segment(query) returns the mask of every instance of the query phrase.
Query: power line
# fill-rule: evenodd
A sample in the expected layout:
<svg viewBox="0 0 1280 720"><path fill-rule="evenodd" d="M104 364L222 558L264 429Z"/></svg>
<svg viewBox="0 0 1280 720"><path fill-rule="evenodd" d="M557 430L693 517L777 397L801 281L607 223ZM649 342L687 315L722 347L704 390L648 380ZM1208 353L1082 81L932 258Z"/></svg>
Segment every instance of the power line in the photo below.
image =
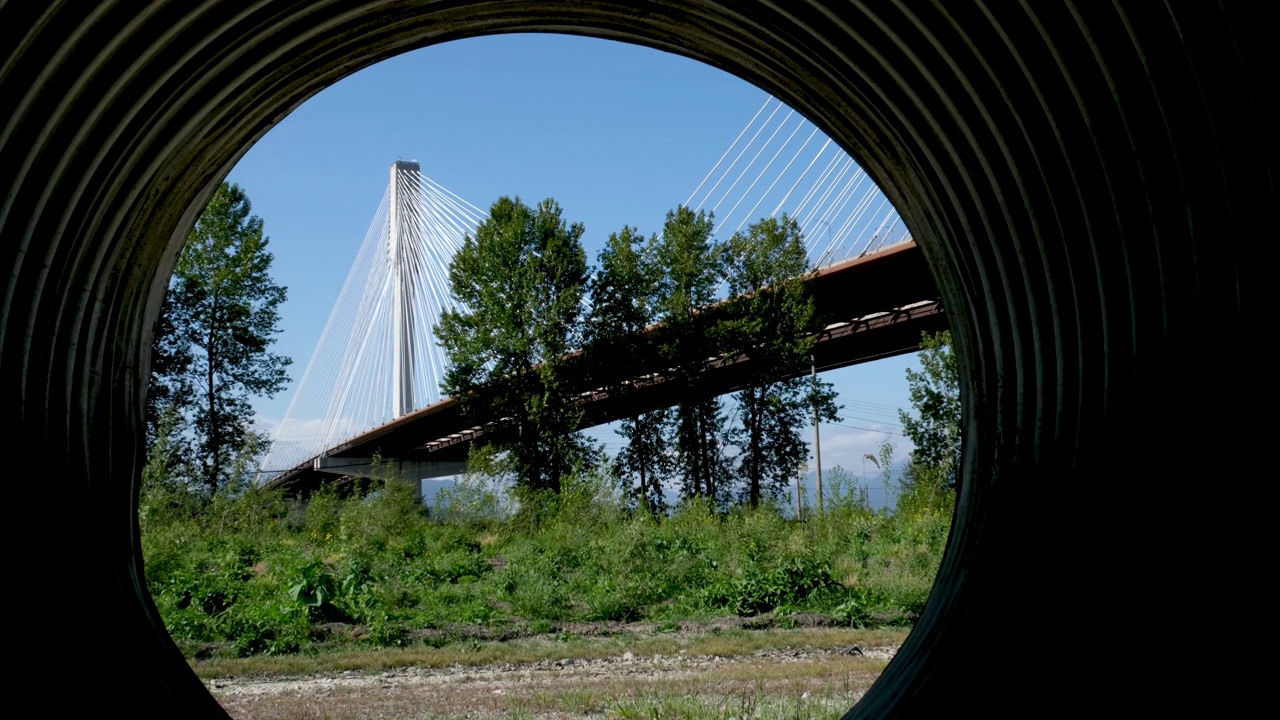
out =
<svg viewBox="0 0 1280 720"><path fill-rule="evenodd" d="M883 430L847 425L842 423L835 423L829 422L824 424L835 425L846 428L880 433L902 437L901 433Z"/></svg>
<svg viewBox="0 0 1280 720"><path fill-rule="evenodd" d="M848 416L849 418L888 425L892 425L898 427L903 427L901 424L897 423L888 422L874 419L855 416Z"/></svg>

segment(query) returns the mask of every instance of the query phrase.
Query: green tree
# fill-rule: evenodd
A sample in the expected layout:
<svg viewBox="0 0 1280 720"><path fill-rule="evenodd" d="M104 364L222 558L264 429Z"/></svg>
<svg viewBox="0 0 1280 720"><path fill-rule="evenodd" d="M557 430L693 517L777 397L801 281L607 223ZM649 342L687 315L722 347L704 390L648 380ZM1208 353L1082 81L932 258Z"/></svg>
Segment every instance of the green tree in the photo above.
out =
<svg viewBox="0 0 1280 720"><path fill-rule="evenodd" d="M922 333L919 371L906 370L913 413L899 410L904 435L914 443L906 472L908 483L926 484L945 489L954 489L957 481L961 444L961 409L958 366L952 348L949 330L934 334Z"/></svg>
<svg viewBox="0 0 1280 720"><path fill-rule="evenodd" d="M190 407L193 388L186 375L194 360L192 345L189 339L178 331L173 322L180 311L174 305L174 294L167 292L163 304L151 350L151 371L146 406L146 433L148 448L153 448L162 443L169 450L172 445L181 420L177 416L178 408ZM175 459L179 457L166 451L163 457Z"/></svg>
<svg viewBox="0 0 1280 720"><path fill-rule="evenodd" d="M632 380L650 370L645 330L657 317L658 290L662 277L661 269L655 261L657 237L646 239L632 227L624 227L621 231L610 235L597 260L598 270L591 284L592 309L586 324L586 345L587 363L595 380L592 385L612 393L623 392ZM663 486L673 471L666 433L672 414L669 408L659 408L621 421L618 431L628 442L616 457L616 474L632 483L631 496L657 514L665 510Z"/></svg>
<svg viewBox="0 0 1280 720"><path fill-rule="evenodd" d="M732 353L753 359L747 388L735 394L740 425L732 431L733 442L740 448L737 470L743 484L739 495L754 508L764 494L776 498L783 494L804 462L809 448L801 432L812 421L814 412L831 422L840 420L831 383L799 375L810 366L815 334L820 329L814 305L803 281L809 265L798 223L784 214L781 218L765 218L728 240L726 274L730 296L722 331L725 345Z"/></svg>
<svg viewBox="0 0 1280 720"><path fill-rule="evenodd" d="M149 407L153 440L161 418L170 408L179 418L164 433L192 459L200 480L212 497L226 483L239 480L247 464L266 447L266 437L253 430L251 398L258 396L270 397L287 386L289 358L268 351L278 333L279 307L286 299L287 289L274 283L269 272L273 260L260 218L251 214L251 203L241 187L223 182L189 234L175 268L153 346L152 403Z"/></svg>
<svg viewBox="0 0 1280 720"><path fill-rule="evenodd" d="M720 356L718 325L704 309L712 304L723 272L724 246L713 240L713 215L681 206L667 213L662 236L656 247L657 262L663 273L658 295L658 307L665 326L660 351L672 375L670 381L683 385L685 401L677 407L673 421L676 454L684 497L704 497L721 505L729 498L731 471L725 449L725 417L721 401L700 389L699 377L709 358Z"/></svg>
<svg viewBox="0 0 1280 720"><path fill-rule="evenodd" d="M450 363L441 390L460 401L467 416L478 422L499 421L514 430L514 440L497 443L508 454L519 483L527 489L559 491L561 478L585 462L594 461L595 450L576 429L583 409L573 399L570 383L576 370L566 363L566 355L581 346L583 327L582 303L587 281L587 262L580 240L584 230L581 223L565 224L559 204L548 198L532 209L517 198L501 197L490 207L489 215L454 258L449 271L452 294L459 309L444 313L435 333Z"/></svg>

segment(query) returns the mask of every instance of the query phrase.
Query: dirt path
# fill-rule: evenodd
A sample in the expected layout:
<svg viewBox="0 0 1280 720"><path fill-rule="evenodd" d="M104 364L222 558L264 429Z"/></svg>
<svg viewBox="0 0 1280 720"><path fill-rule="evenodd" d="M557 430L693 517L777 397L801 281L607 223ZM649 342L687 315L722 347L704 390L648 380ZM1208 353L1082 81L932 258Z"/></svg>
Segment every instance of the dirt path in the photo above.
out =
<svg viewBox="0 0 1280 720"><path fill-rule="evenodd" d="M207 681L208 687L235 718L490 718L674 717L706 718L754 716L838 717L860 697L897 650L892 646L864 647L846 646L762 651L731 657L682 654L642 656L627 652L619 656L587 659L564 658L527 663L504 663L475 666L409 667L377 672L350 671L306 677L232 678Z"/></svg>

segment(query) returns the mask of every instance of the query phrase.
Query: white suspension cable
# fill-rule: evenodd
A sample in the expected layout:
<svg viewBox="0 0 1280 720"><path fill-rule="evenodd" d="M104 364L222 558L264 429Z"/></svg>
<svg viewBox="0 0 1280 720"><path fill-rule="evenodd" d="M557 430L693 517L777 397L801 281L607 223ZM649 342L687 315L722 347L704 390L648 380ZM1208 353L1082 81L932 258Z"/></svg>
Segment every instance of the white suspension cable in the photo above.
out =
<svg viewBox="0 0 1280 720"><path fill-rule="evenodd" d="M408 165L397 169L397 208L391 209L389 189L384 195L316 347L261 467L276 470L292 467L359 433L391 420L394 314L391 289L399 282L403 288L402 327L415 341L407 359L412 407L420 407L438 401L446 362L432 335L443 313L452 306L447 269L463 240L486 216L478 208ZM399 213L399 245L392 247L389 220L393 212Z"/></svg>
<svg viewBox="0 0 1280 720"><path fill-rule="evenodd" d="M743 196L734 205L732 209L726 214L726 218L732 217L740 204L752 191L777 158L781 152L791 141L803 125L803 120L792 132L788 138L769 160L764 167L744 192ZM763 200L765 196L762 196L747 214L746 218L738 224L734 231L737 232L751 215ZM776 178L770 186L770 190L776 182Z"/></svg>
<svg viewBox="0 0 1280 720"><path fill-rule="evenodd" d="M704 177L683 205L687 206L692 202L693 198L732 150L741 138L754 123L761 113L773 100L772 96L768 96L765 101L756 112L751 119L726 150Z"/></svg>
<svg viewBox="0 0 1280 720"><path fill-rule="evenodd" d="M769 138L760 148L744 168L725 193L713 208L712 211L714 213L724 201L750 169L755 162L772 141L773 139L789 119L795 111L789 111L780 124L778 128L773 131Z"/></svg>
<svg viewBox="0 0 1280 720"><path fill-rule="evenodd" d="M778 106L774 109L747 143L743 145L742 149L713 186L709 189L704 197L693 210L701 210L705 205L711 194L715 192L724 179L733 169L741 158L756 140L761 132L765 129L782 106L780 102Z"/></svg>

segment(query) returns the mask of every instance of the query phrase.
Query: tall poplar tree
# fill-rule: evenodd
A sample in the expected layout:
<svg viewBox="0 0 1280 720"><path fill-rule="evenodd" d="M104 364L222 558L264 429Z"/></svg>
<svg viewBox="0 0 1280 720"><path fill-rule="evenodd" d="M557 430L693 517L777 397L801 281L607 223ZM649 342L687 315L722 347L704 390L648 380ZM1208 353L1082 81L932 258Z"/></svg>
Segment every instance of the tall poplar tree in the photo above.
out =
<svg viewBox="0 0 1280 720"><path fill-rule="evenodd" d="M733 443L740 449L737 470L742 483L740 498L755 507L763 496L781 496L806 460L808 446L801 432L811 424L815 414L830 421L839 421L832 384L800 375L809 368L815 335L820 328L812 299L805 290L804 277L809 268L799 224L785 214L780 218L764 218L728 240L726 274L731 298L721 330L726 351L753 359L748 387L735 395L740 423L732 432Z"/></svg>
<svg viewBox="0 0 1280 720"><path fill-rule="evenodd" d="M514 428L514 440L498 443L498 449L506 451L521 485L529 489L559 491L561 478L597 454L584 436L576 430L582 411L569 389L570 371L564 356L582 345L583 321L582 302L587 282L587 262L581 239L584 229L580 223L567 224L555 199L546 199L531 209L518 198L501 197L491 207L487 218L466 241L452 262L449 272L452 293L459 310L443 313L435 334L450 363L441 390L460 401L469 418L507 422Z"/></svg>
<svg viewBox="0 0 1280 720"><path fill-rule="evenodd" d="M266 438L253 430L251 398L272 395L286 387L291 359L269 351L278 333L279 307L286 299L287 289L274 283L269 271L273 260L260 218L251 214L250 199L238 185L222 183L191 231L175 268L153 346L152 380L148 419L153 440L162 414L169 411L176 419L168 442L182 447L211 496L235 477L236 470L265 448Z"/></svg>
<svg viewBox="0 0 1280 720"><path fill-rule="evenodd" d="M673 421L676 452L684 497L706 497L719 506L727 501L732 476L725 450L725 418L721 401L700 388L699 378L709 359L721 353L718 324L703 310L714 302L724 263L724 247L713 239L713 215L681 206L667 213L662 236L657 246L656 258L663 273L658 304L665 326L661 351L674 376L670 380L684 385L684 401L677 407Z"/></svg>
<svg viewBox="0 0 1280 720"><path fill-rule="evenodd" d="M646 239L632 227L626 227L611 235L597 258L598 268L591 285L592 310L587 323L587 363L596 379L593 385L611 393L624 392L628 383L650 369L647 364L648 343L644 337L645 330L657 317L658 288L662 278L661 269L656 262L657 237ZM632 496L656 513L665 511L664 484L674 468L667 450L667 430L672 414L670 408L660 408L621 421L618 431L628 442L615 459L619 476L630 479Z"/></svg>

